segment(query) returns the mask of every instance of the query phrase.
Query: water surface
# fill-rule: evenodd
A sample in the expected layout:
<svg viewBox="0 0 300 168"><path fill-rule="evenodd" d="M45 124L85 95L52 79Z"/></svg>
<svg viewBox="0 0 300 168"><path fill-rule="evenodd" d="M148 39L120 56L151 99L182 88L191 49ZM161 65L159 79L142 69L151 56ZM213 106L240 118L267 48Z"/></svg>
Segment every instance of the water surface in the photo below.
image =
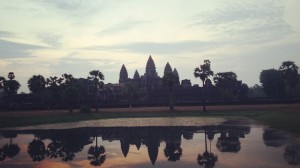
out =
<svg viewBox="0 0 300 168"><path fill-rule="evenodd" d="M92 124L78 124L74 128L70 124L65 128L61 125L57 128L53 125L30 127L20 129L0 130L0 167L37 167L41 168L74 167L147 167L151 168L156 167L175 167L232 168L248 167L263 168L272 168L299 167L300 161L300 144L298 139L280 131L256 125L234 124L239 122L230 122L223 120L206 119L202 125L197 119L179 118L174 119L175 123L169 118L169 123L159 124L149 125L137 124L137 127L133 124L107 125L98 126L93 127Z"/></svg>

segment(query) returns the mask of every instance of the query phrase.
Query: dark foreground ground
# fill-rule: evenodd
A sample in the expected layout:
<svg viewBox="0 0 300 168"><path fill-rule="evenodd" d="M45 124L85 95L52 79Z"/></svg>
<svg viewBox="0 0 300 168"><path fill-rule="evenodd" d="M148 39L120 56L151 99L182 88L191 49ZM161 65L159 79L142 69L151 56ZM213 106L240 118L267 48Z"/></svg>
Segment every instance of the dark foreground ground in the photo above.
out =
<svg viewBox="0 0 300 168"><path fill-rule="evenodd" d="M150 107L126 108L107 108L99 109L98 112L93 112L85 114L79 112L79 110L75 110L72 114L66 110L35 111L20 111L0 112L0 128L11 127L35 125L43 124L56 123L73 122L85 120L105 119L112 118L127 118L150 117L188 116L201 117L239 117L248 118L269 126L287 131L300 136L300 104L275 104L270 105L233 105L211 106L207 106L208 112L202 112L202 106L187 106L175 107L176 111L170 112L167 107Z"/></svg>

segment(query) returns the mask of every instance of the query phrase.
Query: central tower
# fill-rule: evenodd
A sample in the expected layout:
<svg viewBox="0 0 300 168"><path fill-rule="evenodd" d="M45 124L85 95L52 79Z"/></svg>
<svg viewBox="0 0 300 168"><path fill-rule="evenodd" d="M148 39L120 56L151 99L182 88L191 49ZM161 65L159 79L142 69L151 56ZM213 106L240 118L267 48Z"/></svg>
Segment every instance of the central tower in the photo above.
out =
<svg viewBox="0 0 300 168"><path fill-rule="evenodd" d="M146 66L146 70L145 75L147 77L153 78L157 78L158 76L156 70L155 64L151 56L152 55L150 55L147 62Z"/></svg>

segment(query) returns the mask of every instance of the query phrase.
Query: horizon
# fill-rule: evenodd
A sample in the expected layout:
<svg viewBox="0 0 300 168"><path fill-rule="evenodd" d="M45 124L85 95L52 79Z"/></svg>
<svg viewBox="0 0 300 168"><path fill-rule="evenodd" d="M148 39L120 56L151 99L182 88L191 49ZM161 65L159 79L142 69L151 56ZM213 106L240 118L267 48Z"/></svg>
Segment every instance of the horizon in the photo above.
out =
<svg viewBox="0 0 300 168"><path fill-rule="evenodd" d="M286 1L282 0L254 1L239 0L227 1L220 0L208 1L200 1L196 0L186 1L179 0L173 1L147 1L143 0L121 1L92 0L88 1L62 1L58 0L46 1L29 0L31 1L3 1L0 5L0 63L1 67L0 76L7 78L8 72L14 72L17 80L22 85L18 92L30 93L26 83L31 76L40 74L47 78L51 76L60 76L65 73L71 74L76 78L86 78L91 70L100 70L105 76L104 83L118 83L121 66L125 65L128 72L128 76L132 78L136 69L143 76L149 55L153 58L159 76L162 76L165 65L168 61L172 68L176 68L179 74L180 80L187 79L191 80L192 84L201 84L200 80L195 78L193 74L195 68L202 64L204 59L210 59L213 73L232 71L236 73L239 79L249 86L260 84L259 75L262 70L273 68L277 70L283 61L294 61L296 65L300 66L300 22L298 18L300 11L296 8L300 5L300 1L294 0Z"/></svg>

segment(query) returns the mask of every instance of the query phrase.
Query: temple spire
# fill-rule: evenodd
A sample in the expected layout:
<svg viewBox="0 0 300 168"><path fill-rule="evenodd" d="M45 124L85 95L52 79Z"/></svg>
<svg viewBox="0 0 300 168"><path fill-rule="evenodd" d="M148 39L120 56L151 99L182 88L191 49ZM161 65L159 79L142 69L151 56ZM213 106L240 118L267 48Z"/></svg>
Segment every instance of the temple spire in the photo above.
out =
<svg viewBox="0 0 300 168"><path fill-rule="evenodd" d="M168 61L167 64L165 66L164 71L164 75L167 73L172 73L172 69Z"/></svg>
<svg viewBox="0 0 300 168"><path fill-rule="evenodd" d="M135 80L139 80L140 78L140 76L137 70L136 70L134 74L133 80L134 79Z"/></svg>
<svg viewBox="0 0 300 168"><path fill-rule="evenodd" d="M120 71L119 79L119 83L124 83L127 79L128 81L128 73L126 68L124 64L123 64Z"/></svg>
<svg viewBox="0 0 300 168"><path fill-rule="evenodd" d="M153 60L151 55L150 55L147 62L145 76L154 78L158 76L156 70L155 64Z"/></svg>

